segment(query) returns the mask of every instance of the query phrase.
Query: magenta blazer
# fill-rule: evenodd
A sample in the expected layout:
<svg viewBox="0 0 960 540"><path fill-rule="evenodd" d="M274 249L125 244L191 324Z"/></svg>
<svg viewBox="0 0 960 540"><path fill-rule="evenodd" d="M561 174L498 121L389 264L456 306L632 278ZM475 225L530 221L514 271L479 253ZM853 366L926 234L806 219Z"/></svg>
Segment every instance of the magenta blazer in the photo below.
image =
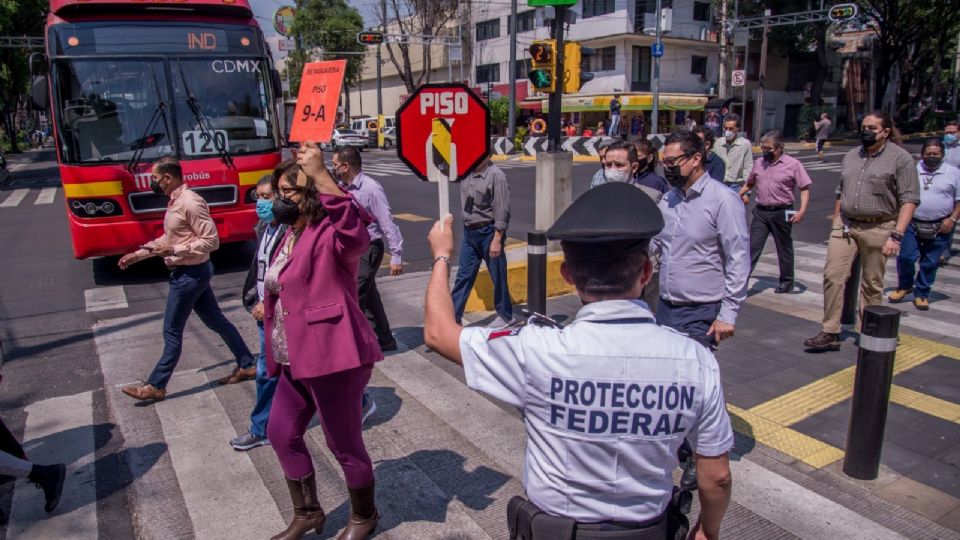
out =
<svg viewBox="0 0 960 540"><path fill-rule="evenodd" d="M319 194L319 198L328 215L318 222L306 227L296 244L286 267L281 271L279 279L290 366L294 379L314 378L374 363L384 358L373 331L359 306L357 277L359 258L371 242L366 227L372 218L350 195L338 196ZM273 359L272 334L277 296L267 291L264 300L265 342L269 377L280 375L281 366ZM289 230L284 240L293 232Z"/></svg>

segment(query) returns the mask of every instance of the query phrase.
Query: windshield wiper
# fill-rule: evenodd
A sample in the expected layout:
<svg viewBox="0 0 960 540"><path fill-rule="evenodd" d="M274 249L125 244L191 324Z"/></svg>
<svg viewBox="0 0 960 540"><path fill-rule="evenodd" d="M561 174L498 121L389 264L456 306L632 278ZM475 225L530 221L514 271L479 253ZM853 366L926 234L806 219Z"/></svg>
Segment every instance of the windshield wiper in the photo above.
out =
<svg viewBox="0 0 960 540"><path fill-rule="evenodd" d="M136 141L139 143L127 165L128 171L135 174L146 148L148 139L152 131L158 120L162 118L166 136L172 147L173 145L169 123L166 113L167 107L166 103L162 98L157 77L155 71L152 72L158 103L149 122L142 136Z"/></svg>
<svg viewBox="0 0 960 540"><path fill-rule="evenodd" d="M179 73L181 77L188 107L191 111L196 119L201 131L209 136L221 160L229 167L233 167L233 161L224 147L223 141L214 136L214 130L209 120L203 112L199 101L189 87L186 78L182 69L182 65L178 60L177 64Z"/></svg>

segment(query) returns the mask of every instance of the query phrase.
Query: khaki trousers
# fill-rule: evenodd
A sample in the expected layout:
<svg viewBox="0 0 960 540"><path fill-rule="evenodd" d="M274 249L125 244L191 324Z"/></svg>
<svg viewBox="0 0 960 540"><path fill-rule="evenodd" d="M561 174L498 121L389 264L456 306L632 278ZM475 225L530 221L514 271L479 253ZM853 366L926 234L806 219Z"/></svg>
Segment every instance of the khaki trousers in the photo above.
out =
<svg viewBox="0 0 960 540"><path fill-rule="evenodd" d="M882 304L883 284L887 258L883 256L881 250L890 233L895 227L895 220L877 223L850 223L850 233L844 238L842 222L838 220L834 222L829 241L823 279L824 293L824 312L822 331L829 333L840 333L844 291L846 283L849 278L853 262L859 254L862 269L860 293L860 310L867 306Z"/></svg>

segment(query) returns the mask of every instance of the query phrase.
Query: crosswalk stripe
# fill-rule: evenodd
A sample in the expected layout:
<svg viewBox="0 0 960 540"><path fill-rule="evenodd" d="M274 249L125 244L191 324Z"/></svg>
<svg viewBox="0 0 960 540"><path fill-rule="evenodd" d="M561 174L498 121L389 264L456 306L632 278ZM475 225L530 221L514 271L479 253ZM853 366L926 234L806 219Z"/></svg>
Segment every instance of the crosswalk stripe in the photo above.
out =
<svg viewBox="0 0 960 540"><path fill-rule="evenodd" d="M26 407L27 419L24 437L24 448L32 462L40 464L66 463L67 467L66 479L58 508L51 514L45 513L43 492L24 482L17 482L7 532L8 538L97 538L98 532L96 480L95 475L95 450L92 391L75 395L58 397L36 402Z"/></svg>
<svg viewBox="0 0 960 540"><path fill-rule="evenodd" d="M125 291L123 286L113 286L109 287L100 287L84 290L86 310L88 312L93 312L116 309L124 309L128 307Z"/></svg>
<svg viewBox="0 0 960 540"><path fill-rule="evenodd" d="M36 205L47 204L53 203L57 192L58 188L54 187L48 187L42 189L36 200L34 204Z"/></svg>
<svg viewBox="0 0 960 540"><path fill-rule="evenodd" d="M11 195L6 198L1 204L0 202L0 207L4 208L9 207L14 207L20 204L29 192L29 189L18 189L13 191Z"/></svg>

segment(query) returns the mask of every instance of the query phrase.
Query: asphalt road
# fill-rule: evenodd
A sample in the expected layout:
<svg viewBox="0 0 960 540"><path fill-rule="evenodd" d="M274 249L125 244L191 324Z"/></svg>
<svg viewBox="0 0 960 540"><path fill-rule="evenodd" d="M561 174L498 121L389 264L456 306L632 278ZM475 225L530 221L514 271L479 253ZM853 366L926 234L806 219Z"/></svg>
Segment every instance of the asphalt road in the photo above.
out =
<svg viewBox="0 0 960 540"><path fill-rule="evenodd" d="M0 268L0 334L5 352L4 383L0 385L0 411L5 422L19 437L24 432L25 407L42 400L93 391L96 438L96 478L98 525L103 537L121 538L134 536L125 489L130 481L123 462L123 444L107 415L103 379L92 334L98 319L111 315L109 311L88 311L87 291L122 285L126 304L124 316L163 311L167 290L167 272L158 260L148 261L123 272L115 268L116 259L77 260L72 257L61 188L52 151L9 156L13 173L0 183L0 244L3 248L3 263ZM384 186L405 239L405 259L407 272L427 269L431 259L425 239L437 212L436 187L412 176L392 153L372 151L364 153L365 167ZM822 166L810 150L794 154L808 165L814 182L808 218L794 230L797 240L821 243L827 236L842 148L828 150L828 162ZM512 216L509 237L523 241L534 223L535 167L533 162L509 162L503 165L510 183ZM254 247L249 243L222 247L213 257L216 270L213 285L220 301L236 300ZM597 166L589 162L574 165L574 197L585 191ZM0 489L0 508L9 509L13 492L9 483ZM53 201L44 203L38 195L46 188L55 189ZM459 194L457 188L451 189L451 208L459 208ZM26 188L30 191L15 205L11 201Z"/></svg>

